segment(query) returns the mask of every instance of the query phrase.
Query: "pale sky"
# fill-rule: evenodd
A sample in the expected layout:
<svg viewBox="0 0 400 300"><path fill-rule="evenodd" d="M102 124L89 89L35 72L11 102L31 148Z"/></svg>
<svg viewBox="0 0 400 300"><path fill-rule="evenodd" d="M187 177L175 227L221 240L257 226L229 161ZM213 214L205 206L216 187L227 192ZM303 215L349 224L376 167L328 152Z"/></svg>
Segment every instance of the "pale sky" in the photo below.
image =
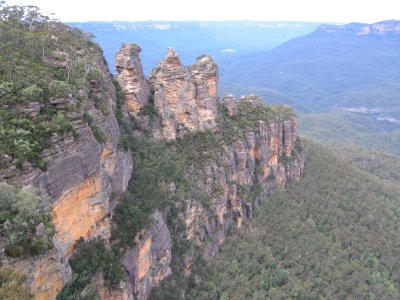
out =
<svg viewBox="0 0 400 300"><path fill-rule="evenodd" d="M305 21L346 23L351 22L360 22L371 23L391 19L400 19L400 0L285 0L173 0L67 0L63 1L57 0L6 0L6 4L34 5L39 7L47 13L54 13L55 17L65 22L72 21L110 21L114 20L127 21L162 20L176 21L185 20L248 20L271 21Z"/></svg>

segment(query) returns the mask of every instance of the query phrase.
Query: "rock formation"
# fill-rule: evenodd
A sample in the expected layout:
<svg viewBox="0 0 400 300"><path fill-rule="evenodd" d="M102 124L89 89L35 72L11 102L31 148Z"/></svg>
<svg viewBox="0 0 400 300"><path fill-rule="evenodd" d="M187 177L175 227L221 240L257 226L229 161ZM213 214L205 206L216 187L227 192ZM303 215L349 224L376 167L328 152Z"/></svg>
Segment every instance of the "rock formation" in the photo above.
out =
<svg viewBox="0 0 400 300"><path fill-rule="evenodd" d="M150 87L144 75L139 54L141 50L139 46L131 44L123 44L115 59L115 63L118 74L118 79L125 95L125 101L129 114L135 115L143 106L148 104L148 99L150 95Z"/></svg>
<svg viewBox="0 0 400 300"><path fill-rule="evenodd" d="M285 187L287 180L300 180L303 171L304 157L299 149L296 132L297 119L292 110L287 108L276 108L266 107L261 99L255 96L248 96L237 99L231 95L219 100L217 91L218 68L210 56L199 56L193 66L186 67L181 64L178 54L172 49L168 49L166 56L153 71L149 81L145 78L139 56L140 50L139 46L124 44L116 57L118 80L125 95L125 109L143 132L127 132L128 135L149 133L161 143L183 137L189 132L205 131L219 138L219 147L214 156L195 169L188 165L188 172L197 173L191 183L196 190L208 197L209 203L205 204L196 192L174 205L180 209L175 217L184 225L180 232L174 232L167 221L168 210L157 209L151 214L151 218L127 247L123 248L120 261L126 273L126 278L117 285L107 286L100 274L96 274L91 282L97 289L101 299L147 299L153 289L173 273L172 260L177 261L179 270L188 278L198 257L208 259L217 253L229 229L242 226L252 216L254 208L266 197L271 189ZM76 133L54 134L51 138L51 146L42 153L48 164L47 170L43 171L25 162L22 171L13 166L0 170L0 179L21 186L29 185L45 190L52 198L53 222L57 230L53 240L55 248L35 258L11 260L7 262L28 274L28 284L37 299L54 299L60 290L70 281L72 276L68 258L72 255L74 243L81 238L86 239L99 236L107 240L111 237L110 229L113 214L118 198L127 188L133 167L130 152L119 149L120 129L113 111L117 105L116 92L106 65L99 59L97 66L102 72L101 78L90 81L90 92L80 109L75 109L78 100L73 97L50 99L54 109L65 111ZM172 250L176 241L184 241L188 247L178 255ZM28 109L31 114L38 114L42 108L36 103L28 103ZM104 133L106 142L97 140L93 124ZM172 194L178 193L173 181L166 189ZM152 112L151 117L144 112L150 108Z"/></svg>
<svg viewBox="0 0 400 300"><path fill-rule="evenodd" d="M130 113L136 113L141 106L146 105L149 95L153 101L160 121L159 128L154 129L154 136L159 139L173 140L184 135L184 132L215 128L217 115L217 98L218 68L210 56L200 56L194 65L188 68L181 64L178 54L172 49L168 49L166 56L153 71L150 79L151 87L147 84L140 62L138 47L133 45L123 45L116 57L116 65L119 73L118 80L125 93L126 103Z"/></svg>
<svg viewBox="0 0 400 300"><path fill-rule="evenodd" d="M198 179L194 184L198 189L212 198L210 207L206 207L195 195L181 205L185 208L178 216L185 225L185 232L179 237L172 237L162 218L163 212L157 212L153 217L156 223L139 234L140 240L136 241L137 246L126 252L122 262L129 276L128 285L138 299L147 299L152 288L156 286L172 272L169 266L172 259L171 246L171 239L178 238L186 240L190 246L183 256L179 257L184 275L189 276L193 265L199 256L208 259L216 254L230 228L239 227L251 217L254 209L268 194L271 189L285 186L288 180L300 180L304 165L304 158L300 152L295 149L297 144L297 117L291 112L283 117L254 119L249 127L243 130L243 137L234 138L231 142L221 140L223 146L215 159L209 161L199 169L195 169ZM155 139L172 140L183 137L185 133L210 129L220 138L224 120L223 113L232 120L238 119L244 110L249 109L267 111L262 100L255 96L248 96L237 99L231 95L219 100L217 95L218 69L210 56L200 56L193 66L186 67L181 64L178 54L172 49L168 49L166 56L153 71L149 81L153 93L155 116L152 122L144 122L145 126L150 126ZM119 81L122 86L126 80L120 72ZM142 74L142 70L131 70L136 74ZM254 200L250 194L258 193ZM142 116L136 114L139 122ZM117 57L122 55L124 46ZM171 187L171 193L175 193L175 189ZM148 85L143 79L142 84Z"/></svg>
<svg viewBox="0 0 400 300"><path fill-rule="evenodd" d="M126 252L122 259L122 263L128 273L129 282L133 288L133 292L138 295L136 299L146 299L150 293L151 289L158 285L166 277L171 274L170 264L171 262L171 254L172 242L170 233L166 225L160 212L155 212L152 216L152 225L139 234L136 243L136 247Z"/></svg>
<svg viewBox="0 0 400 300"><path fill-rule="evenodd" d="M14 262L16 267L27 273L28 277L28 284L37 299L54 299L58 293L71 279L71 271L66 258L70 255L76 240L94 236L102 236L108 238L110 234L110 224L112 212L115 206L116 197L122 194L127 187L132 171L132 161L130 153L117 149L120 138L120 129L113 110L116 105L115 90L108 68L99 55L97 66L102 72L101 78L90 82L90 97L86 100L80 111L70 109L76 106L78 100L74 98L59 98L51 100L56 110L63 111L71 111L67 115L76 133L75 137L72 132L61 135L55 134L51 137L50 147L44 151L42 155L48 163L47 171L43 171L25 162L22 171L12 165L7 168L0 170L0 180L5 180L19 186L25 186L29 185L44 190L51 197L53 208L53 220L56 230L56 234L53 241L55 248L48 253L35 258ZM91 115L92 123L105 134L106 142L98 142L88 123L84 119L85 115ZM96 96L102 106L102 110L98 109L93 100Z"/></svg>
<svg viewBox="0 0 400 300"><path fill-rule="evenodd" d="M196 62L191 68L187 68L182 65L178 55L171 47L167 52L166 56L153 71L150 80L154 94L154 103L159 116L161 126L161 130L159 138L164 138L170 140L181 136L188 131L194 131L204 129L210 129L215 127L217 114L216 108L218 75L218 69L213 60L210 56L203 56L198 58Z"/></svg>

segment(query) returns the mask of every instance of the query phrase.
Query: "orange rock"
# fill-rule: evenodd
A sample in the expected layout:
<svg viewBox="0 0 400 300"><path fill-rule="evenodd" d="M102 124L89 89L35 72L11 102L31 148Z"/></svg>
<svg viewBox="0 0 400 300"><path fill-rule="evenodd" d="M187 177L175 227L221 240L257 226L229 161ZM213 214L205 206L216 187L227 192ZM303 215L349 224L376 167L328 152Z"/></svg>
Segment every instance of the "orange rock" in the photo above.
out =
<svg viewBox="0 0 400 300"><path fill-rule="evenodd" d="M152 242L151 239L147 239L144 243L139 249L138 260L138 266L137 275L139 280L141 280L146 276L150 266L150 251Z"/></svg>
<svg viewBox="0 0 400 300"><path fill-rule="evenodd" d="M35 271L34 276L33 283L30 287L35 296L35 300L43 300L56 299L57 294L62 290L64 286L64 282L60 275L60 272L54 259L48 259L41 262L38 267Z"/></svg>
<svg viewBox="0 0 400 300"><path fill-rule="evenodd" d="M90 235L95 230L96 226L107 214L107 208L100 204L96 203L92 203L91 198L101 191L101 184L99 175L95 175L86 179L82 183L65 193L63 197L53 206L53 221L56 228L56 237L59 242L66 247L66 253L71 253L74 242L82 237L84 238Z"/></svg>

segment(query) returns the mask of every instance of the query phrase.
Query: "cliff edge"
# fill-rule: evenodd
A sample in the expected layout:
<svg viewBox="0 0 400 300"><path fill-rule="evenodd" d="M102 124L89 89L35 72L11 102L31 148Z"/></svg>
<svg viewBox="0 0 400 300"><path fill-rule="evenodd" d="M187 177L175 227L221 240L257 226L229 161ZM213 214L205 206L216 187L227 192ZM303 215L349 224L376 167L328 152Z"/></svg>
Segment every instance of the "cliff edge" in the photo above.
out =
<svg viewBox="0 0 400 300"><path fill-rule="evenodd" d="M160 172L154 186L165 192L164 198L171 198L168 203L161 202L155 208L147 210L147 204L143 204L145 210L156 220L158 231L146 226L135 236L141 236L133 248L128 246L122 261L129 278L126 282L137 299L147 299L153 289L165 281L184 298L184 286L176 286L178 274L184 274L184 282L192 279L192 266L200 259L208 259L216 254L230 228L242 226L252 215L255 208L267 197L270 190L284 187L288 180L299 180L302 175L304 160L300 143L297 137L297 118L290 106L266 105L257 95L244 96L238 99L231 95L220 99L217 92L218 68L212 57L205 55L198 57L194 65L186 67L181 64L179 56L174 49L168 49L165 57L153 71L148 81L124 74L143 74L140 64L135 64L135 69L123 69L119 61L140 61L139 51L126 51L138 47L124 44L116 56L119 74L118 79L124 91L135 82L137 94L124 93L127 105L133 99L149 99L132 116L136 126L135 137L130 139L151 139L155 145L167 147L156 154L160 159L153 164L159 164L167 150L169 159L175 160L176 164L168 165L170 169L178 168L179 176L175 178L168 170L155 168L153 172ZM154 161L143 152L136 167L142 169L142 160ZM133 171L132 184L140 179L145 173ZM147 152L142 144L142 149L131 150ZM141 94L146 89L147 95Z"/></svg>

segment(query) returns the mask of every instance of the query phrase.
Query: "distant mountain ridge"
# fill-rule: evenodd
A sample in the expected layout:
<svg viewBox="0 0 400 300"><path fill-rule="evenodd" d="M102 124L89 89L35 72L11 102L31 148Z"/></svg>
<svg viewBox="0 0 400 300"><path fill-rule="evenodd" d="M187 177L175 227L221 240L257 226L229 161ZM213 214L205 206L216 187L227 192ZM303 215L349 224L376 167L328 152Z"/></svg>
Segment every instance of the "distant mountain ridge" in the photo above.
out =
<svg viewBox="0 0 400 300"><path fill-rule="evenodd" d="M368 35L400 35L400 21L396 20L386 20L372 24L358 23L351 23L343 25L337 25L323 24L319 26L316 32L325 34L330 35L339 35L341 34L357 36Z"/></svg>
<svg viewBox="0 0 400 300"><path fill-rule="evenodd" d="M225 68L225 61L233 57L271 49L291 39L311 32L317 28L320 23L302 22L231 21L146 21L140 22L114 21L112 22L101 22L67 23L71 26L77 27L87 32L91 32L96 36L95 40L102 46L106 58L110 65L111 71L114 72L114 56L122 42L131 42L140 44L143 50L142 60L144 68L146 74L150 74L151 68L158 63L158 58L163 56L165 48L172 47L179 52L184 64L193 64L193 58L202 53L211 54L217 61L221 67Z"/></svg>
<svg viewBox="0 0 400 300"><path fill-rule="evenodd" d="M298 109L304 112L322 110L332 107L357 106L369 108L373 107L400 106L400 42L397 29L400 25L400 21L386 21L368 25L352 23L347 25L322 25L315 31L307 35L293 39L270 51L264 51L257 54L249 55L227 63L225 68L221 69L221 77L223 81L247 87L251 85L254 89L261 88L274 90L296 100L298 104L291 103ZM369 30L370 34L360 34Z"/></svg>
<svg viewBox="0 0 400 300"><path fill-rule="evenodd" d="M374 150L398 153L400 122L400 42L399 35L400 21L391 20L370 24L352 23L345 25L321 25L312 33L291 40L272 50L236 58L225 64L225 68L221 68L221 91L232 91L237 94L254 93L260 95L269 103L288 103L303 113L300 124L302 131L324 142L354 142Z"/></svg>

